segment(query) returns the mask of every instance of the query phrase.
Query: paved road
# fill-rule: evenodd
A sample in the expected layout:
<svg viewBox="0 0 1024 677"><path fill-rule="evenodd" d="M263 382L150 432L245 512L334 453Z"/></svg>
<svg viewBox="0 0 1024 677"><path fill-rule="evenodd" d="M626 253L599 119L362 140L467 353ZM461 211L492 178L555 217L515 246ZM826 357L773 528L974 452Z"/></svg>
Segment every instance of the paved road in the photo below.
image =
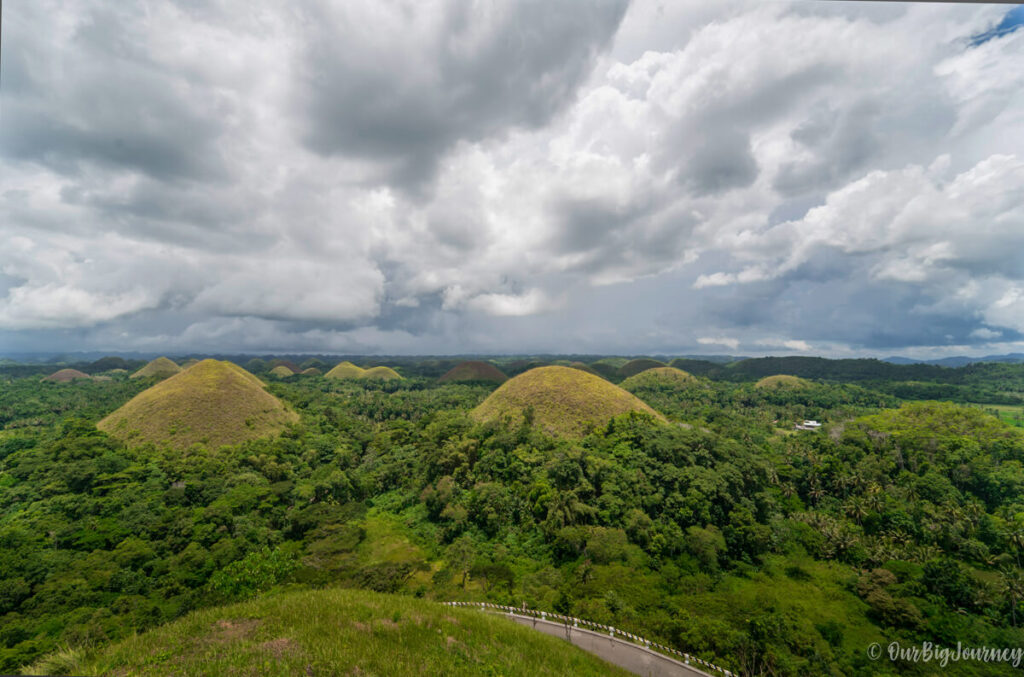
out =
<svg viewBox="0 0 1024 677"><path fill-rule="evenodd" d="M611 663L643 677L714 677L708 673L659 653L628 641L618 639L606 634L551 621L523 615L506 613L501 615L545 633L562 638L587 651Z"/></svg>

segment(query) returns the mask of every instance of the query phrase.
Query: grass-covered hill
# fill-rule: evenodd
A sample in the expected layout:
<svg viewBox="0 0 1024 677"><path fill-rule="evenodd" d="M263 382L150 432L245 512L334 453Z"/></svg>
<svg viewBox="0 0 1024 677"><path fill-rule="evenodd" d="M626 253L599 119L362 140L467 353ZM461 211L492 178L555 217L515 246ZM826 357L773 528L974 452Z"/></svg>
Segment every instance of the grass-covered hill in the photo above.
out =
<svg viewBox="0 0 1024 677"><path fill-rule="evenodd" d="M592 374L596 376L601 376L601 374L590 365L580 361L575 361L568 364L569 367L581 370L588 373Z"/></svg>
<svg viewBox="0 0 1024 677"><path fill-rule="evenodd" d="M42 381L63 383L81 379L88 379L93 378L87 374L77 370L68 368L59 370L43 378Z"/></svg>
<svg viewBox="0 0 1024 677"><path fill-rule="evenodd" d="M301 372L302 375L309 376L319 376L323 374L322 370L320 368L313 366L306 368Z"/></svg>
<svg viewBox="0 0 1024 677"><path fill-rule="evenodd" d="M391 368L386 366L376 366L365 370L359 375L359 378L370 380L401 380L402 376L398 372Z"/></svg>
<svg viewBox="0 0 1024 677"><path fill-rule="evenodd" d="M278 358L273 360L268 364L271 370L277 367L282 366L288 369L292 373L298 373L302 370L295 362L287 359Z"/></svg>
<svg viewBox="0 0 1024 677"><path fill-rule="evenodd" d="M287 378L293 376L296 372L292 370L286 365L277 365L270 370L269 374L278 378Z"/></svg>
<svg viewBox="0 0 1024 677"><path fill-rule="evenodd" d="M565 642L495 615L469 609L450 608L435 602L358 590L328 589L272 595L236 605L208 609L97 651L68 651L52 654L29 669L34 674L116 675L135 674L189 676L212 675L377 675L382 676L421 675L624 676L629 674Z"/></svg>
<svg viewBox="0 0 1024 677"><path fill-rule="evenodd" d="M499 383L505 382L508 378L503 372L491 363L482 361L465 361L454 367L439 378L439 382L478 381L489 381Z"/></svg>
<svg viewBox="0 0 1024 677"><path fill-rule="evenodd" d="M652 387L674 386L692 383L696 380L694 376L682 370L671 367L655 367L639 373L626 379L620 383L620 387L631 392L637 388Z"/></svg>
<svg viewBox="0 0 1024 677"><path fill-rule="evenodd" d="M353 379L358 378L363 374L364 370L356 365L348 361L343 361L331 369L325 374L325 378L334 379Z"/></svg>
<svg viewBox="0 0 1024 677"><path fill-rule="evenodd" d="M129 370L131 365L128 361L121 357L117 356L106 356L95 361L89 365L88 369L89 373L99 373L118 369Z"/></svg>
<svg viewBox="0 0 1024 677"><path fill-rule="evenodd" d="M267 391L259 379L231 362L206 360L147 389L98 423L98 428L133 445L150 442L184 449L197 442L213 447L276 434L299 417Z"/></svg>
<svg viewBox="0 0 1024 677"><path fill-rule="evenodd" d="M760 379L755 383L754 387L760 389L800 388L808 387L810 383L804 379L794 376L786 374L778 374L767 376Z"/></svg>
<svg viewBox="0 0 1024 677"><path fill-rule="evenodd" d="M605 425L611 418L632 411L648 413L660 419L659 414L633 395L599 377L574 368L558 366L547 366L533 369L507 381L474 410L474 416L480 421L508 421L517 426L526 418L541 429L551 434L563 436L580 436L593 429Z"/></svg>
<svg viewBox="0 0 1024 677"><path fill-rule="evenodd" d="M648 358L637 358L626 363L618 368L618 375L622 378L628 378L650 369L667 366L662 362Z"/></svg>
<svg viewBox="0 0 1024 677"><path fill-rule="evenodd" d="M181 368L171 360L165 357L158 357L148 363L130 376L134 379L139 378L156 377L163 378L174 375L180 372Z"/></svg>

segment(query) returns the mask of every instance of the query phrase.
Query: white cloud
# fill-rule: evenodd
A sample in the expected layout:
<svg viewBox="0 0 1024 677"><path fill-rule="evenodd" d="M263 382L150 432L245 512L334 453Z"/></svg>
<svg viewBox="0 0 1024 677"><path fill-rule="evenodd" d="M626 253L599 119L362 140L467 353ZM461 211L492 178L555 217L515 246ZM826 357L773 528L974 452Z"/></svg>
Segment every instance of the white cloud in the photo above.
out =
<svg viewBox="0 0 1024 677"><path fill-rule="evenodd" d="M472 344L516 350L537 335L594 337L625 348L638 341L739 347L774 335L782 348L804 352L848 342L985 341L1022 331L1024 223L1024 70L1019 67L1024 30L972 47L968 38L994 25L1005 7L737 1L632 4L613 38L620 12L615 2L532 21L540 5L497 4L465 15L466 5L437 2L426 9L313 3L296 12L274 4L226 2L212 7L40 3L14 6L4 47L5 125L0 131L0 271L0 329L91 327L97 337L143 315L161 320L152 340L226 341L371 346Z"/></svg>
<svg viewBox="0 0 1024 677"><path fill-rule="evenodd" d="M727 337L699 337L696 339L698 344L705 345L725 346L733 350L737 350L740 343L739 339Z"/></svg>

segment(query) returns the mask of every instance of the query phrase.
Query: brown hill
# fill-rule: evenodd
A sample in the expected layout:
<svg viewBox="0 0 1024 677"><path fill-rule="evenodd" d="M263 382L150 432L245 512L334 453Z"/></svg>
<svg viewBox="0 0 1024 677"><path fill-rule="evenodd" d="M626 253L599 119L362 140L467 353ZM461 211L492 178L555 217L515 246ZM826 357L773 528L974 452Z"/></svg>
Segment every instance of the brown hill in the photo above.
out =
<svg viewBox="0 0 1024 677"><path fill-rule="evenodd" d="M212 447L278 434L288 423L298 420L298 416L265 390L262 381L233 363L208 359L147 389L98 423L98 428L131 444L162 443L182 450L196 442Z"/></svg>
<svg viewBox="0 0 1024 677"><path fill-rule="evenodd" d="M493 364L482 361L465 361L456 366L439 378L439 382L476 381L490 381L498 383L504 383L508 377Z"/></svg>
<svg viewBox="0 0 1024 677"><path fill-rule="evenodd" d="M178 373L182 370L176 363L165 357L160 357L153 360L131 375L131 378L142 378L154 376L164 378Z"/></svg>
<svg viewBox="0 0 1024 677"><path fill-rule="evenodd" d="M649 369L668 366L662 362L648 358L639 358L630 361L618 368L618 375L623 378L628 378Z"/></svg>
<svg viewBox="0 0 1024 677"><path fill-rule="evenodd" d="M275 359L270 362L271 370L279 366L283 366L289 369L293 373L298 373L302 370L298 365L293 362L289 360L278 358L280 359Z"/></svg>
<svg viewBox="0 0 1024 677"><path fill-rule="evenodd" d="M89 375L77 370L68 368L69 369L62 369L42 379L42 381L63 383L81 379L92 379Z"/></svg>
<svg viewBox="0 0 1024 677"><path fill-rule="evenodd" d="M363 371L358 377L362 379L379 380L401 380L402 376L392 368L385 366L377 366Z"/></svg>
<svg viewBox="0 0 1024 677"><path fill-rule="evenodd" d="M781 374L764 377L755 383L755 388L762 389L799 388L808 386L811 383L797 376Z"/></svg>
<svg viewBox="0 0 1024 677"><path fill-rule="evenodd" d="M360 377L364 370L350 362L344 361L337 365L325 374L325 378L346 379L352 379Z"/></svg>
<svg viewBox="0 0 1024 677"><path fill-rule="evenodd" d="M599 377L575 368L557 366L547 366L533 369L507 381L473 411L474 418L481 421L505 421L515 424L521 422L528 411L532 411L533 423L550 434L558 436L577 437L585 435L590 429L606 425L612 417L632 411L645 412L661 420L664 418L635 396Z"/></svg>
<svg viewBox="0 0 1024 677"><path fill-rule="evenodd" d="M682 370L670 367L657 367L642 372L624 380L619 384L622 388L631 392L641 388L659 388L667 386L676 386L692 384L697 380L694 376Z"/></svg>

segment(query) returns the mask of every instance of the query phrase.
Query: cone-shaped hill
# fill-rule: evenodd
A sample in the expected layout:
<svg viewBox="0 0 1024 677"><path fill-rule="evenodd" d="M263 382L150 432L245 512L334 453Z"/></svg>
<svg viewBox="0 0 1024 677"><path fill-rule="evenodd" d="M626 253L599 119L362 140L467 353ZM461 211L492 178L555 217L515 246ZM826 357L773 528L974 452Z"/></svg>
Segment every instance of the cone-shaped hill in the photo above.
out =
<svg viewBox="0 0 1024 677"><path fill-rule="evenodd" d="M307 376L320 376L323 372L319 368L315 367L309 367L303 370L300 374Z"/></svg>
<svg viewBox="0 0 1024 677"><path fill-rule="evenodd" d="M628 378L650 369L667 366L662 362L648 358L639 358L630 361L620 367L618 371L619 375L624 378Z"/></svg>
<svg viewBox="0 0 1024 677"><path fill-rule="evenodd" d="M262 381L231 362L208 359L145 390L97 424L98 428L129 443L165 443L181 450L199 441L211 448L275 434L281 431L285 425L298 419L297 414L286 409L280 401L265 390Z"/></svg>
<svg viewBox="0 0 1024 677"><path fill-rule="evenodd" d="M635 396L599 377L575 368L556 366L549 366L532 369L504 383L473 411L473 416L480 421L508 420L513 423L519 423L528 409L532 409L534 424L552 435L572 437L585 435L590 428L604 426L612 417L632 411L645 412L662 420L660 415Z"/></svg>
<svg viewBox="0 0 1024 677"><path fill-rule="evenodd" d="M684 386L696 382L696 377L682 370L670 367L656 367L642 372L626 379L619 384L621 388L630 391L643 388L657 388L679 386Z"/></svg>
<svg viewBox="0 0 1024 677"><path fill-rule="evenodd" d="M377 380L401 380L402 376L392 368L385 366L376 366L362 372L358 377L362 379Z"/></svg>
<svg viewBox="0 0 1024 677"><path fill-rule="evenodd" d="M109 371L116 369L127 369L131 366L125 359L117 356L106 356L95 361L87 367L92 374Z"/></svg>
<svg viewBox="0 0 1024 677"><path fill-rule="evenodd" d="M765 377L755 383L755 387L759 389L796 388L805 387L812 384L804 379L795 376L783 374L779 374Z"/></svg>
<svg viewBox="0 0 1024 677"><path fill-rule="evenodd" d="M500 384L507 380L507 376L493 364L482 361L466 361L459 364L440 377L439 382L478 381L492 381Z"/></svg>
<svg viewBox="0 0 1024 677"><path fill-rule="evenodd" d="M596 370L589 365L583 362L576 361L566 365L572 368L581 370L588 373L598 376L603 376Z"/></svg>
<svg viewBox="0 0 1024 677"><path fill-rule="evenodd" d="M364 370L348 361L345 361L340 363L326 373L324 378L347 379L352 379L360 377Z"/></svg>
<svg viewBox="0 0 1024 677"><path fill-rule="evenodd" d="M69 369L62 369L42 379L42 381L53 382L69 382L81 379L91 379L92 377L78 370L67 368Z"/></svg>
<svg viewBox="0 0 1024 677"><path fill-rule="evenodd" d="M292 371L288 366L284 365L279 365L272 368L269 372L269 374L279 378L285 378L293 376L296 372Z"/></svg>
<svg viewBox="0 0 1024 677"><path fill-rule="evenodd" d="M176 363L165 357L158 357L131 375L131 378L142 378L154 376L165 378L179 373L181 369Z"/></svg>

